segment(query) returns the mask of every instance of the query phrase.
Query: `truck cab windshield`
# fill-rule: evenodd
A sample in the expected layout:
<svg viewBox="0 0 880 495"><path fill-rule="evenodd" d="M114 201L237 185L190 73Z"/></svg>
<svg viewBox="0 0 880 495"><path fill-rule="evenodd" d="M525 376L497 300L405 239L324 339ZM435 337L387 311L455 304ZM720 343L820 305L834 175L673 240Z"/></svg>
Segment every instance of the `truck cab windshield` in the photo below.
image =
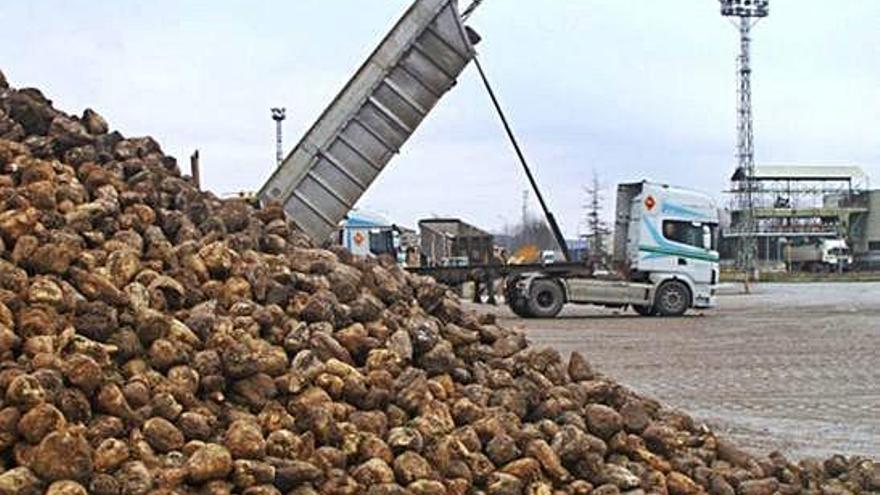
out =
<svg viewBox="0 0 880 495"><path fill-rule="evenodd" d="M716 251L718 246L718 225L714 224L695 222L672 220L665 220L663 223L663 231L664 237L668 240L699 248Z"/></svg>

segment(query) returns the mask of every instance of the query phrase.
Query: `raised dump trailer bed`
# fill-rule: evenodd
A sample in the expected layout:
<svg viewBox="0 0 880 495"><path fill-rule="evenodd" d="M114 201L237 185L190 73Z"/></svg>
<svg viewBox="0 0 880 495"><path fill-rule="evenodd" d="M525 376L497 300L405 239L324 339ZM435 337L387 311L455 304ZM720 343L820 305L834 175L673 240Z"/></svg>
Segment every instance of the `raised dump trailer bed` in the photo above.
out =
<svg viewBox="0 0 880 495"><path fill-rule="evenodd" d="M456 0L416 0L413 4L258 193L261 203L279 201L297 225L316 242L327 240L377 176L400 149L435 105L450 88L475 55L471 34L462 24Z"/></svg>

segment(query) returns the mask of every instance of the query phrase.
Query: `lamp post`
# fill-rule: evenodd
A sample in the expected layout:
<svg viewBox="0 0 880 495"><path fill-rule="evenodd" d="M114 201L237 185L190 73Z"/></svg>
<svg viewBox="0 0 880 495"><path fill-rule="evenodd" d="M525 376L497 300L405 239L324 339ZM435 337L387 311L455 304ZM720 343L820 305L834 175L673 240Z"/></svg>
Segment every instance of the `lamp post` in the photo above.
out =
<svg viewBox="0 0 880 495"><path fill-rule="evenodd" d="M741 212L740 225L732 226L739 235L738 264L746 273L748 278L756 275L757 239L757 220L755 216L755 203L754 199L755 183L754 137L751 80L752 71L751 62L751 31L759 20L769 15L769 0L720 0L722 16L735 20L740 36L740 53L738 59L737 164L740 179L733 189L737 192L736 202Z"/></svg>
<svg viewBox="0 0 880 495"><path fill-rule="evenodd" d="M283 146L282 123L286 117L286 108L272 108L271 111L272 118L276 123L276 166L280 166L283 160Z"/></svg>

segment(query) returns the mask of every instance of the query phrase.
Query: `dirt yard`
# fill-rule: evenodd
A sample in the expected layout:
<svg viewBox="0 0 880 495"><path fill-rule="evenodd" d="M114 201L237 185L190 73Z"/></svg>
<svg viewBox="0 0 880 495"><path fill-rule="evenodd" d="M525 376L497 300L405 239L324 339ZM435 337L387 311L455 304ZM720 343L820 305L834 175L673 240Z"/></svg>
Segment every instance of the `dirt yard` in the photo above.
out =
<svg viewBox="0 0 880 495"><path fill-rule="evenodd" d="M638 391L686 411L755 452L778 450L795 459L836 453L880 456L880 283L762 285L751 295L721 296L719 309L677 319L643 318L630 313L587 307L568 306L558 320L521 320L503 306L495 311L506 324L525 326L532 342L557 348L566 354L576 349L586 355L596 369Z"/></svg>

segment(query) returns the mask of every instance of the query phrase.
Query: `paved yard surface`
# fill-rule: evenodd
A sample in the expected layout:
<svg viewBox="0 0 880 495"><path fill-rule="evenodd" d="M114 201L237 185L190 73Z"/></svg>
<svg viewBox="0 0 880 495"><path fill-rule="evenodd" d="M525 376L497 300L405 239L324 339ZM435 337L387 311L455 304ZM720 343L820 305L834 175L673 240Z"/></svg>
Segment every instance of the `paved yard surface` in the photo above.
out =
<svg viewBox="0 0 880 495"><path fill-rule="evenodd" d="M763 285L754 294L721 296L719 309L677 319L645 318L604 309L568 306L558 320L521 320L503 306L495 311L505 324L525 326L533 343L552 346L565 353L577 350L583 353L599 371L642 393L690 413L754 452L779 450L794 458L829 455L833 453L860 454L880 458L880 283Z"/></svg>

